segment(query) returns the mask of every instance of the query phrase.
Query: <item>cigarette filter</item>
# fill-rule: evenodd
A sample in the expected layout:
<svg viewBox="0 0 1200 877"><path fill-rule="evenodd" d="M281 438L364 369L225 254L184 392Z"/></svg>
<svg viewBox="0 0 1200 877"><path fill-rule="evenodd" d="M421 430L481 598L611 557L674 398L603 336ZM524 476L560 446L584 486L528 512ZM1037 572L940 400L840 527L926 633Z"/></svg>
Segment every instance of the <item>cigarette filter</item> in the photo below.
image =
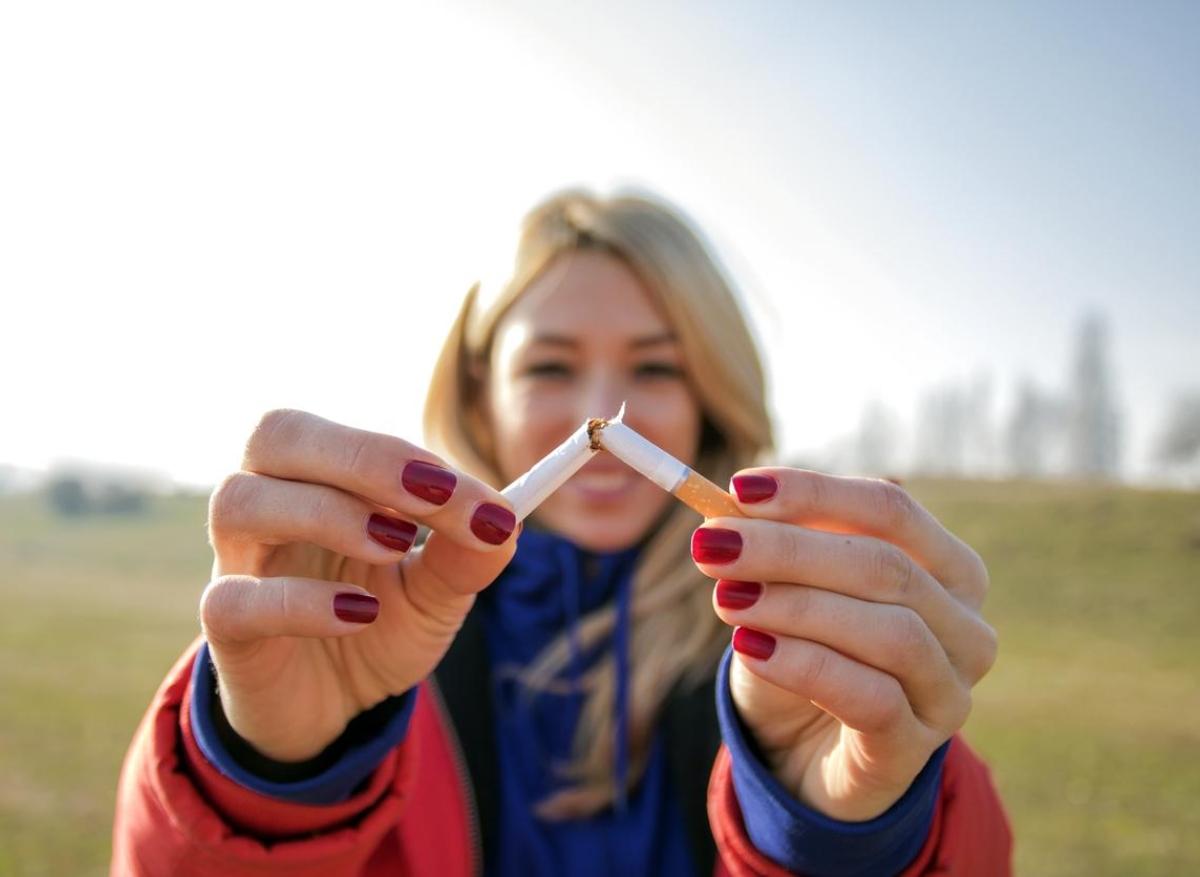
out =
<svg viewBox="0 0 1200 877"><path fill-rule="evenodd" d="M733 498L724 490L639 434L622 422L625 409L624 404L616 417L601 424L593 433L601 446L706 518L725 516L743 516Z"/></svg>

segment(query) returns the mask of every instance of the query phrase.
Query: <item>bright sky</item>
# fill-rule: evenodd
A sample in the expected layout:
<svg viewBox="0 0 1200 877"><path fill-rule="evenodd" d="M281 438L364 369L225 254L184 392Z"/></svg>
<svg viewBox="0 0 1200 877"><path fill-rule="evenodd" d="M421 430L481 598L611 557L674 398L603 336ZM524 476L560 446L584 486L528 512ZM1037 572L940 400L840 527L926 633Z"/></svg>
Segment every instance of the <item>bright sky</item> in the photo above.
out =
<svg viewBox="0 0 1200 877"><path fill-rule="evenodd" d="M256 417L273 406L300 407L352 425L418 438L421 402L434 355L465 289L509 243L517 217L545 193L567 184L648 186L684 206L707 231L742 287L769 358L783 449L817 449L854 429L865 402L877 398L910 419L919 393L934 383L990 372L1004 403L1022 373L1052 388L1065 382L1075 322L1091 307L1109 316L1119 399L1133 423L1126 460L1136 472L1174 391L1200 378L1200 3L593 3L433 4L43 3L0 6L0 370L4 385L0 461L41 468L60 458L83 458L155 468L188 483L211 484L233 468Z"/></svg>

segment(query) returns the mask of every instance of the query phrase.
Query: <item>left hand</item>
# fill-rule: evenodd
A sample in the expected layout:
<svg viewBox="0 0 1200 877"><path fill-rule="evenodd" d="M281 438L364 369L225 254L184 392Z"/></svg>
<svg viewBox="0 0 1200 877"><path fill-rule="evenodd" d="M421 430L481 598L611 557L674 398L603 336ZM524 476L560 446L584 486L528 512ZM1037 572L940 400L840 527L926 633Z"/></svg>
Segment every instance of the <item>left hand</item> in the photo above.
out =
<svg viewBox="0 0 1200 877"><path fill-rule="evenodd" d="M964 724L971 708L971 688L994 664L997 636L980 614L989 576L978 554L946 529L899 486L885 481L834 476L788 468L755 468L736 474L730 489L747 518L717 518L706 521L693 537L692 554L702 572L718 580L713 604L720 619L736 627L730 680L733 700L776 777L802 802L834 819L863 822L881 814L904 794L933 752Z"/></svg>

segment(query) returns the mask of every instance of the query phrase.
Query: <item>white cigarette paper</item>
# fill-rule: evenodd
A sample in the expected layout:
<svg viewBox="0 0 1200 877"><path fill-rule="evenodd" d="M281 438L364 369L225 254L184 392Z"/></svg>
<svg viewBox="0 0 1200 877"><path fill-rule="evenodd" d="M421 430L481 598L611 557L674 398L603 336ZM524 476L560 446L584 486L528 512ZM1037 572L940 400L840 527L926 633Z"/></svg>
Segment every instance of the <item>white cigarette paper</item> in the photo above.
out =
<svg viewBox="0 0 1200 877"><path fill-rule="evenodd" d="M725 516L743 516L737 504L728 493L623 423L625 408L623 403L617 417L599 424L592 437L603 448L699 513L706 519Z"/></svg>
<svg viewBox="0 0 1200 877"><path fill-rule="evenodd" d="M686 465L646 439L623 423L625 408L623 403L617 416L609 420L597 434L597 438L602 447L669 493L674 493L686 479L691 470Z"/></svg>
<svg viewBox="0 0 1200 877"><path fill-rule="evenodd" d="M517 520L522 521L530 514L547 498L575 474L599 450L592 447L589 431L589 422L585 422L581 427L528 471L502 490L502 494L512 505Z"/></svg>

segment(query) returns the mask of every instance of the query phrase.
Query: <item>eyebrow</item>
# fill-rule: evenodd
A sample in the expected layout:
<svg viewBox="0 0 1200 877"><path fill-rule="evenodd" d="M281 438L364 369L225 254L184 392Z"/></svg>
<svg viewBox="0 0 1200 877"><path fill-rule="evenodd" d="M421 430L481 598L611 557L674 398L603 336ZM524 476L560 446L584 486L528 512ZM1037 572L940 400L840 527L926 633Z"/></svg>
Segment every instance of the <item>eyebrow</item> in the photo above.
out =
<svg viewBox="0 0 1200 877"><path fill-rule="evenodd" d="M535 336L530 340L530 345L539 344L576 348L581 345L578 339L570 336L551 333L543 333ZM629 346L634 349L640 349L677 341L674 333L667 331L636 338L631 341Z"/></svg>

